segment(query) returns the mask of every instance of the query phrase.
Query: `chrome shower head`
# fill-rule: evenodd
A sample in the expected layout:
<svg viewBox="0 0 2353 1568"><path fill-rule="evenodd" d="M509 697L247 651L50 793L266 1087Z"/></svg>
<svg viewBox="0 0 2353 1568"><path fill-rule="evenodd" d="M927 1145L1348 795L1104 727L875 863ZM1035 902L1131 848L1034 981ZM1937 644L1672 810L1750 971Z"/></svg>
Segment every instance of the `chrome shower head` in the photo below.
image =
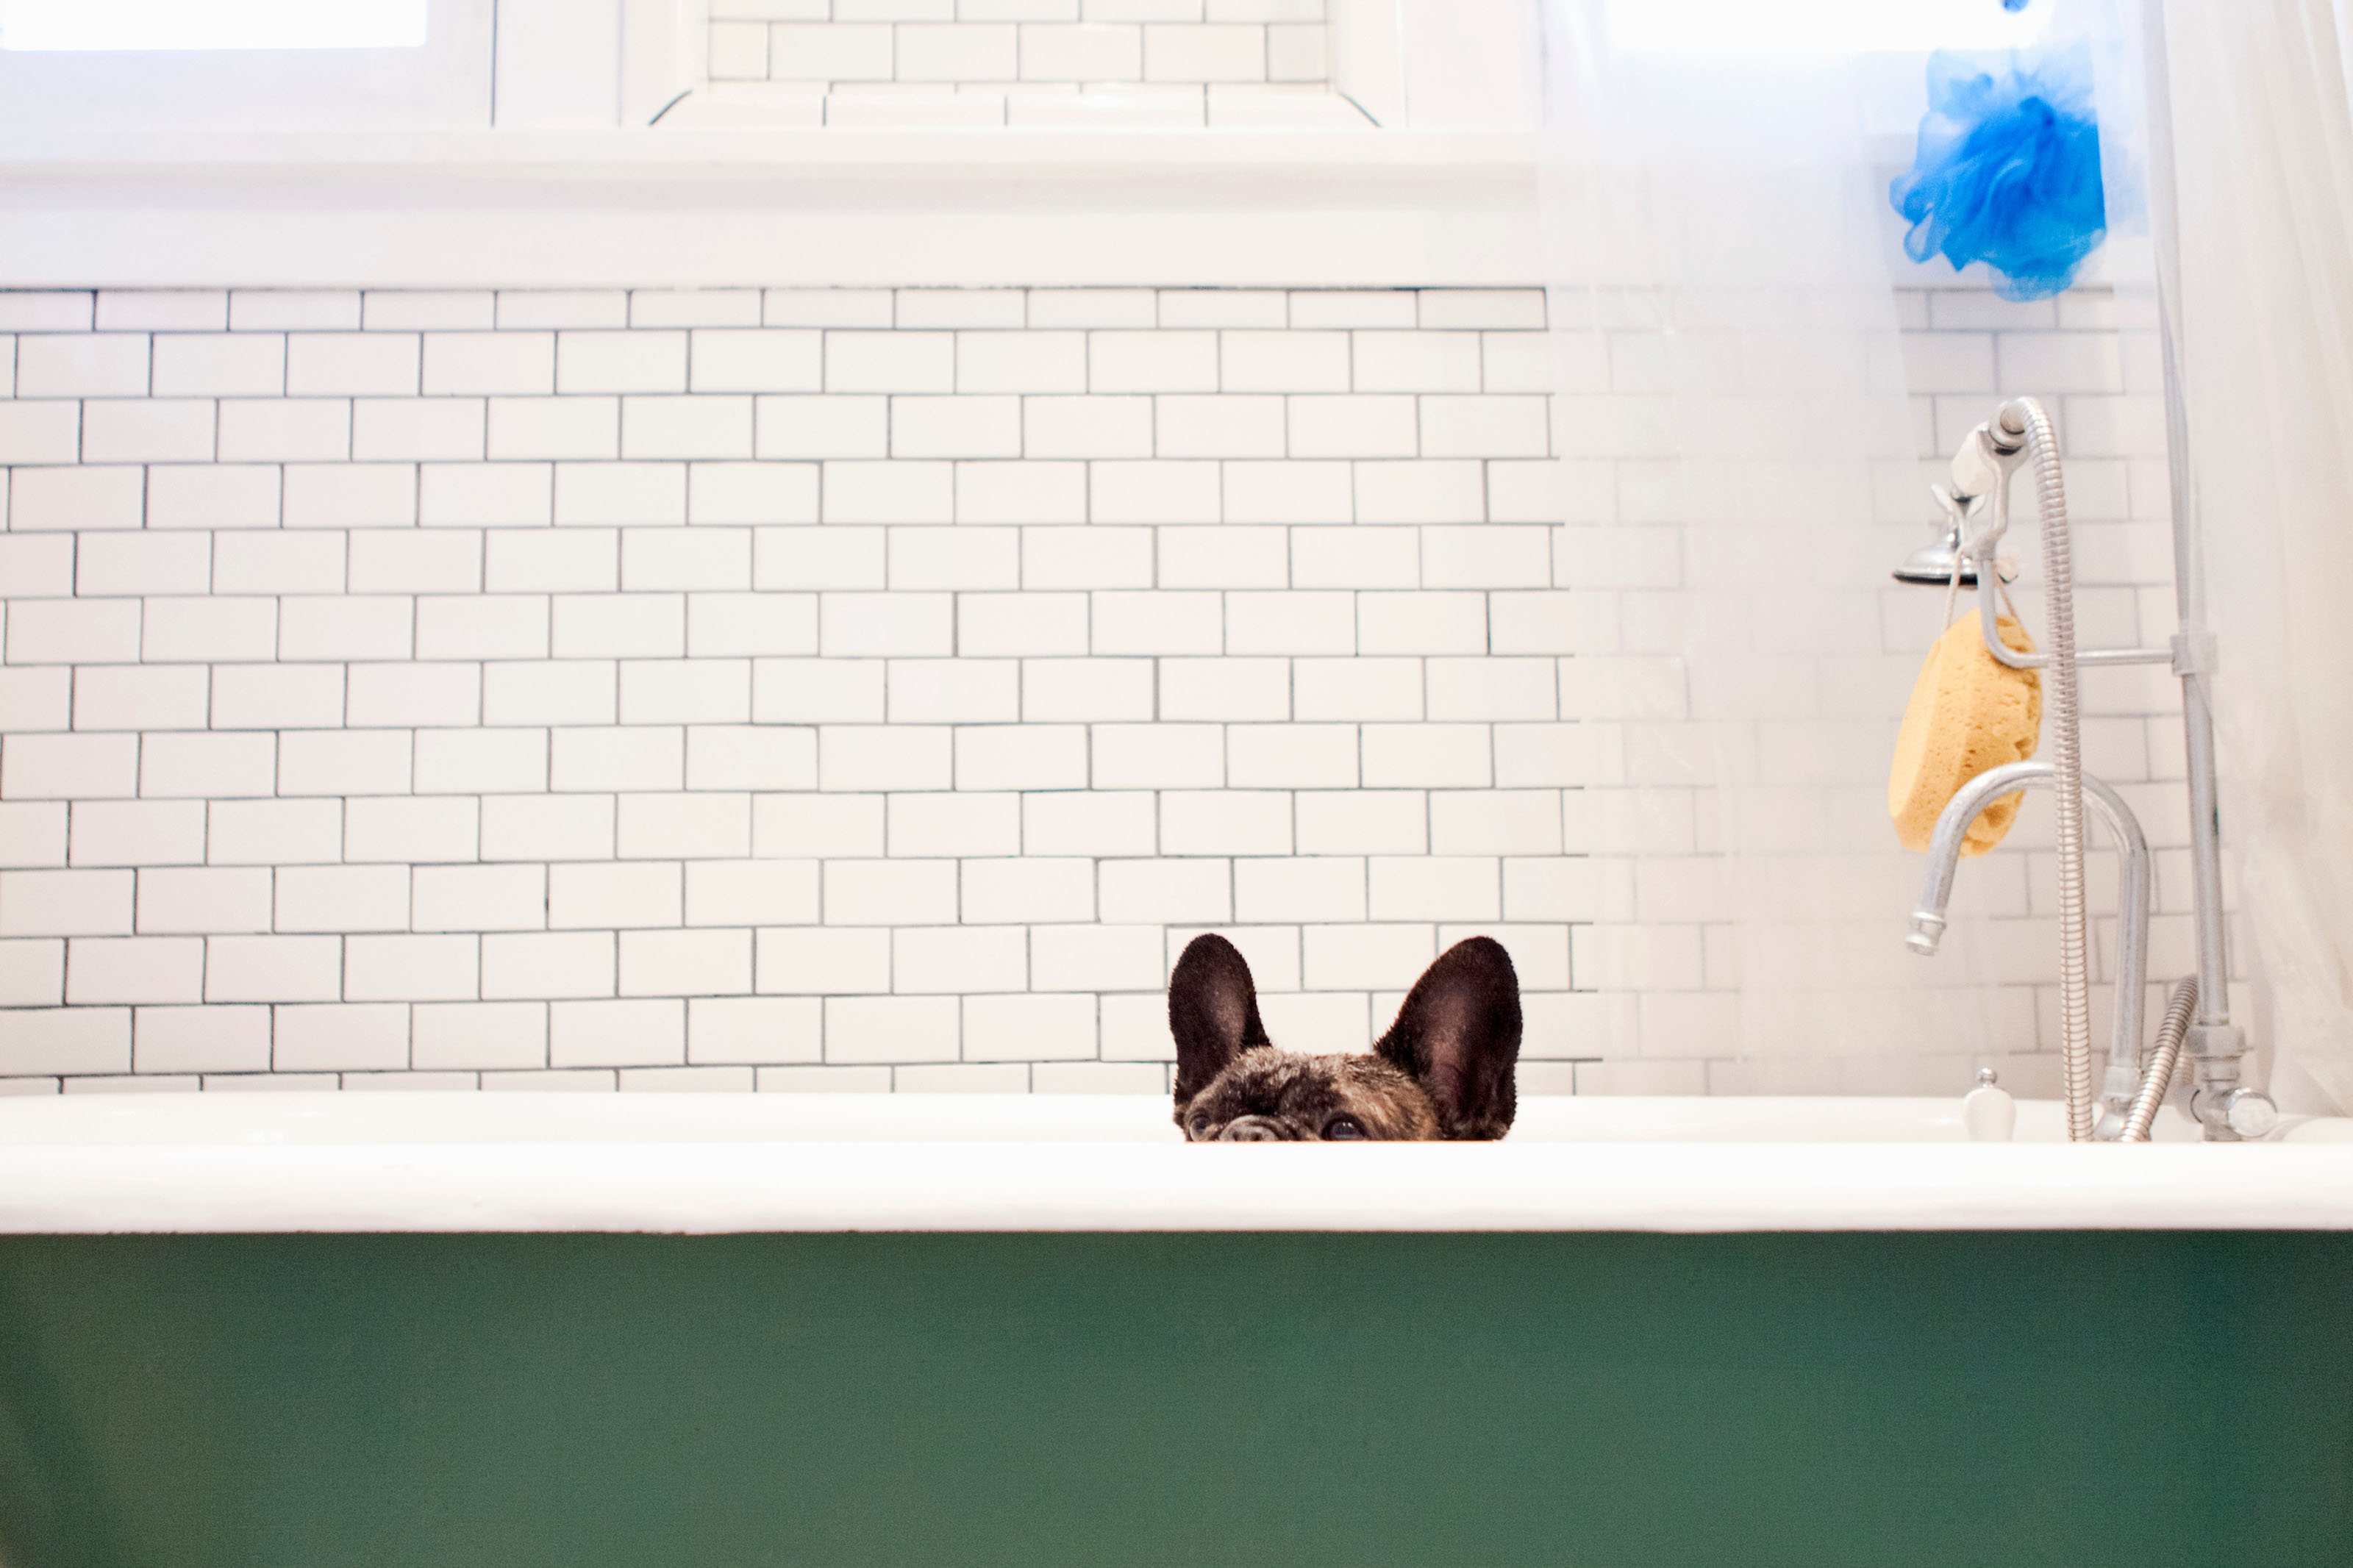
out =
<svg viewBox="0 0 2353 1568"><path fill-rule="evenodd" d="M1913 552L1893 574L1898 582L1935 585L1952 583L1955 562L1961 551L1964 521L1994 497L1998 531L2000 526L1999 495L2025 452L2027 411L2021 400L2002 405L1993 419L1973 428L1951 461L1949 480L1928 487L1947 520L1947 531L1939 542ZM1974 588L1978 581L1975 559L1962 560L1958 584ZM2003 562L1999 568L2002 582L2015 580L2015 566ZM1978 540L1980 552L1988 547L1989 540ZM1999 531L1989 542L1999 544Z"/></svg>
<svg viewBox="0 0 2353 1568"><path fill-rule="evenodd" d="M1938 542L1912 552L1892 574L1897 582L1942 587L1951 582L1960 543L1960 528L1956 522ZM1978 580L1974 562L1962 562L1959 581L1962 586L1974 587Z"/></svg>

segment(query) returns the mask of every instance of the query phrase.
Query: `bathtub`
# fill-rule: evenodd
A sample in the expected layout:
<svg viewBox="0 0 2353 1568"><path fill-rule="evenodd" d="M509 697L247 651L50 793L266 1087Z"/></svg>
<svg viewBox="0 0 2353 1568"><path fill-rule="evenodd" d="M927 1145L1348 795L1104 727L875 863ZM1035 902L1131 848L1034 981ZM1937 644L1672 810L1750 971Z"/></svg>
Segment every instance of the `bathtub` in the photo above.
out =
<svg viewBox="0 0 2353 1568"><path fill-rule="evenodd" d="M1716 1565L2330 1564L2353 1555L2353 1123L2306 1121L2263 1145L2069 1149L2053 1106L2022 1106L2020 1142L1969 1144L1950 1100L1531 1100L1502 1145L1183 1147L1158 1098L205 1094L0 1101L0 1557L12 1568L1039 1568L1232 1564Z"/></svg>

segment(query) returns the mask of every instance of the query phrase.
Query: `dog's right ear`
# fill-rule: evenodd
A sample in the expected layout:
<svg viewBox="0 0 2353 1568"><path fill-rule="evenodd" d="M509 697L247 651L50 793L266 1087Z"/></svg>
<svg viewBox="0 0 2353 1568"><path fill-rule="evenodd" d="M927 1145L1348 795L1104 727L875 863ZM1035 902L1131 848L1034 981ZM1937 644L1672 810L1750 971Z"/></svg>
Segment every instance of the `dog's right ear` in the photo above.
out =
<svg viewBox="0 0 2353 1568"><path fill-rule="evenodd" d="M1174 1095L1178 1113L1243 1051L1270 1044L1257 1008L1253 978L1240 952L1221 935L1204 933L1189 942L1172 974L1168 994L1169 1023L1178 1056Z"/></svg>
<svg viewBox="0 0 2353 1568"><path fill-rule="evenodd" d="M1408 994L1389 1032L1376 1045L1376 1054L1413 1077L1429 1094L1448 1139L1489 1140L1504 1138L1515 1118L1515 1068L1524 1029L1515 971L1506 950L1493 939L1478 935L1457 943L1430 965Z"/></svg>

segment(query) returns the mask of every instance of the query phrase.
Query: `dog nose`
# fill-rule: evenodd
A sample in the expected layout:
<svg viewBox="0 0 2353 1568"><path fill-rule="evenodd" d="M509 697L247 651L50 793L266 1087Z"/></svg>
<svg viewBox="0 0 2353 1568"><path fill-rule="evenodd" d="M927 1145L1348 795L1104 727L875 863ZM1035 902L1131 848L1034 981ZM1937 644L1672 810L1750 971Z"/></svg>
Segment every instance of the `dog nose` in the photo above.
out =
<svg viewBox="0 0 2353 1568"><path fill-rule="evenodd" d="M1282 1142L1280 1132L1266 1120L1257 1117L1245 1117L1230 1122L1220 1132L1219 1141L1252 1142Z"/></svg>

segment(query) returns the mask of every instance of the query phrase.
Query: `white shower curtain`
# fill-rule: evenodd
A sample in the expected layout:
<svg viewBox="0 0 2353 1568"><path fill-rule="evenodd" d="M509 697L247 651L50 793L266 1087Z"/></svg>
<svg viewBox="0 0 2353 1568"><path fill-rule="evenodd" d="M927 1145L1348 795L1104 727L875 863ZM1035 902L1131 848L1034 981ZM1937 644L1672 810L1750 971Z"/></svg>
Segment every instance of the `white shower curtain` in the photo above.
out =
<svg viewBox="0 0 2353 1568"><path fill-rule="evenodd" d="M1552 120L1546 214L1556 337L1564 347L1557 426L1574 500L1563 546L1572 584L1618 599L1620 654L1577 660L1588 718L1623 754L1622 778L1584 792L1597 856L1625 865L1625 919L1579 935L1577 985L1618 994L1605 1009L1617 1087L1653 1090L1959 1093L2000 1043L2030 1051L2036 1026L2023 990L1991 986L1976 916L2002 895L2001 873L1965 879L1945 956L1924 963L1903 943L1922 864L1897 846L1883 806L1888 748L1941 597L1925 589L1891 600L1890 567L1929 537L1932 512L1899 354L1886 183L1870 160L1856 60L1760 48L1704 55L1619 47L1606 0L1546 0L1547 96ZM1666 1068L1713 1057L1703 1086Z"/></svg>
<svg viewBox="0 0 2353 1568"><path fill-rule="evenodd" d="M2240 872L2239 956L2253 977L2253 1042L2273 1056L2272 1088L2284 1109L2353 1113L2353 102L2348 102L2347 14L2331 0L2165 0L2179 214L2179 353L2218 668L2212 685L2221 764L2221 816L2226 860Z"/></svg>

